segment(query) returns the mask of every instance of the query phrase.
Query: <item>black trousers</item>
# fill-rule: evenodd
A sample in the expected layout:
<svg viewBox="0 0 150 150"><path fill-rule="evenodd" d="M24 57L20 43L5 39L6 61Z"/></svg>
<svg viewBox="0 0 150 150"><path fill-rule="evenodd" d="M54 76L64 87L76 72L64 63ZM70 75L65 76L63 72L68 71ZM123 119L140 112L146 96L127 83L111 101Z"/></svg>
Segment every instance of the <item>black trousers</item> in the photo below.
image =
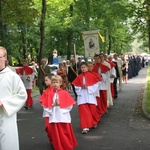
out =
<svg viewBox="0 0 150 150"><path fill-rule="evenodd" d="M72 84L71 83L72 89L75 95L75 99L77 99L77 96L74 85Z"/></svg>
<svg viewBox="0 0 150 150"><path fill-rule="evenodd" d="M114 78L114 98L117 98L118 97L117 84L117 79L119 78Z"/></svg>

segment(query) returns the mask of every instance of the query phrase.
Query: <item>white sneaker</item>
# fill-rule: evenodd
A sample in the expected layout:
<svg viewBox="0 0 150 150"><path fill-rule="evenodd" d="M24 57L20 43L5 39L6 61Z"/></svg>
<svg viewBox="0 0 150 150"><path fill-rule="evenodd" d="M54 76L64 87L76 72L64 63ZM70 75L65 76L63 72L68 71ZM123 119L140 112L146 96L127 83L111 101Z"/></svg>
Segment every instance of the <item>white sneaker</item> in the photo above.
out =
<svg viewBox="0 0 150 150"><path fill-rule="evenodd" d="M82 131L82 134L87 134L89 130L88 128L84 128Z"/></svg>

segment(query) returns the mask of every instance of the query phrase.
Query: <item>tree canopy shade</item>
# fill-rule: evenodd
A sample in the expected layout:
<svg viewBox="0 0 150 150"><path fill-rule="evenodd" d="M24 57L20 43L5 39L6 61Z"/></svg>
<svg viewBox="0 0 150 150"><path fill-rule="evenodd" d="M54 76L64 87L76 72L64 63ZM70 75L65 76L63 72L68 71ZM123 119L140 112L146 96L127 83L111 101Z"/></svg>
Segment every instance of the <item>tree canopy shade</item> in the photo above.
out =
<svg viewBox="0 0 150 150"><path fill-rule="evenodd" d="M28 38L27 31L27 26L33 26L36 20L35 19L37 15L37 11L34 7L34 4L32 0L0 0L0 32L1 30L0 39L1 45L5 46L8 50L9 51L9 55L11 55L19 59L20 53L23 59L24 58L28 55L26 54L27 48L27 41L26 39Z"/></svg>
<svg viewBox="0 0 150 150"><path fill-rule="evenodd" d="M144 47L150 47L148 43L150 43L150 13L149 15L150 2L147 0L78 0L57 0L53 1L39 0L0 0L0 32L1 30L0 39L0 44L4 46L8 49L9 53L13 58L13 61L20 62L20 59L27 58L30 60L36 60L40 61L41 57L47 57L51 63L53 50L57 49L59 55L67 55L67 59L70 59L70 55L73 54L73 45L76 44L77 54L84 55L84 48L82 34L83 31L96 30L100 30L101 34L106 38L104 44L100 39L100 50L108 54L115 52L120 54L132 51L131 44L135 37L134 35L138 32L140 32L142 36L144 43Z"/></svg>
<svg viewBox="0 0 150 150"><path fill-rule="evenodd" d="M149 49L148 52L150 52L150 1L148 0L134 0L132 1L131 2L131 7L132 5L131 9L132 15L131 26L133 30L134 33L139 33L140 31L139 38L139 39L144 41L143 48L147 48Z"/></svg>

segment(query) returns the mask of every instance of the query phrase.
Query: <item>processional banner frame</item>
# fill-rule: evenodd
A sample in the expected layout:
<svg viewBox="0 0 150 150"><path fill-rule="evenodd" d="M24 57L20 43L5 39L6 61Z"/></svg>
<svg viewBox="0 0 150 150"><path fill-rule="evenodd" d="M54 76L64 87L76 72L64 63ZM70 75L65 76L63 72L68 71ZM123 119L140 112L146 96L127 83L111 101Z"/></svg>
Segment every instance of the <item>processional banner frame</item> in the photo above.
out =
<svg viewBox="0 0 150 150"><path fill-rule="evenodd" d="M84 50L85 58L91 57L93 58L95 54L99 54L100 52L99 37L99 30L94 30L90 31L85 31L81 33L83 33L84 45Z"/></svg>

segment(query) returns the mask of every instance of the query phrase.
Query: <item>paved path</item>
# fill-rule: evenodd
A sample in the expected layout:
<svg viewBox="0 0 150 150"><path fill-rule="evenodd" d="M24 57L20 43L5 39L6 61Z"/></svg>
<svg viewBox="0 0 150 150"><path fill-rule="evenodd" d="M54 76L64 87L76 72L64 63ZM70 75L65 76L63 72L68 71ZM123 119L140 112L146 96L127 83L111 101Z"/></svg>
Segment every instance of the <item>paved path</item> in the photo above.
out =
<svg viewBox="0 0 150 150"><path fill-rule="evenodd" d="M129 80L127 84L123 84L123 89L119 92L118 99L114 101L114 107L110 108L108 114L103 115L101 121L96 129L91 129L89 133L85 135L81 135L81 130L79 127L79 118L77 108L77 106L74 107L71 113L72 117L72 123L74 130L78 142L78 146L74 150L150 150L150 121L144 118L141 114L141 101L145 85L146 80L147 68L143 68L140 72L138 76L133 78ZM20 150L52 150L48 142L47 136L44 130L44 120L42 117L42 109L38 100L39 96L34 96L34 109L25 111L27 110L22 109L18 114L18 122L20 142Z"/></svg>

